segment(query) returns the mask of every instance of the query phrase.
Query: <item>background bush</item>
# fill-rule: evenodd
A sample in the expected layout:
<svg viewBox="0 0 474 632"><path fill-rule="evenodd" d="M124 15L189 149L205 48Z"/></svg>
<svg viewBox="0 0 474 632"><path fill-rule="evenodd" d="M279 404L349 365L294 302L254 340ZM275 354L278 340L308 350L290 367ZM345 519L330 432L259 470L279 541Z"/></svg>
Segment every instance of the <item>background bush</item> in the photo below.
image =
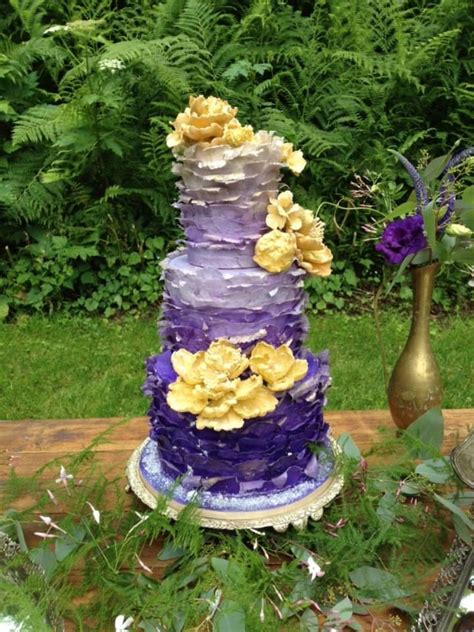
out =
<svg viewBox="0 0 474 632"><path fill-rule="evenodd" d="M0 129L2 148L0 159L0 316L20 309L90 311L112 315L117 311L140 312L159 300L159 261L180 235L172 203L176 197L170 152L164 144L170 121L183 108L190 93L217 94L239 107L240 121L278 132L304 151L309 165L299 178L287 178L300 203L314 209L328 222L328 241L335 252L335 273L330 280L308 282L313 309L343 309L369 301L371 288L381 282L382 262L361 227L370 221L370 208L361 207L350 193L354 175L368 173L369 188L376 182L377 202L389 208L405 194L407 179L386 148L394 148L416 160L443 153L459 138L464 146L474 144L474 89L471 83L474 18L470 0L333 0L299 1L141 0L12 0L0 7ZM446 310L465 301L468 276L450 267L434 298ZM408 286L401 293L409 299Z"/></svg>

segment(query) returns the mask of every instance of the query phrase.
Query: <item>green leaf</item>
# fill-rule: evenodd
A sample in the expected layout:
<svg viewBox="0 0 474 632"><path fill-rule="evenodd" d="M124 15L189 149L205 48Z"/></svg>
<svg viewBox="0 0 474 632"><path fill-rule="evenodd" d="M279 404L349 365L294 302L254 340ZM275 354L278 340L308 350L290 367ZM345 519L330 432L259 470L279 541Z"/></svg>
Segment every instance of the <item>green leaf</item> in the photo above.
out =
<svg viewBox="0 0 474 632"><path fill-rule="evenodd" d="M230 562L226 559L213 557L211 560L211 564L214 569L219 576L223 579L227 576L229 570L229 566Z"/></svg>
<svg viewBox="0 0 474 632"><path fill-rule="evenodd" d="M403 215L411 214L416 207L416 198L412 198L398 206L391 212L387 215L385 219L390 221L399 217Z"/></svg>
<svg viewBox="0 0 474 632"><path fill-rule="evenodd" d="M464 202L469 206L470 206L474 207L474 185L472 185L467 187L463 190L461 198L463 202Z"/></svg>
<svg viewBox="0 0 474 632"><path fill-rule="evenodd" d="M415 468L415 472L432 482L438 484L447 483L452 477L452 470L449 461L444 458L439 458L435 459L429 459L420 464Z"/></svg>
<svg viewBox="0 0 474 632"><path fill-rule="evenodd" d="M457 262L469 265L474 265L474 243L467 243L467 245L459 245L453 250L452 255L452 259Z"/></svg>
<svg viewBox="0 0 474 632"><path fill-rule="evenodd" d="M300 628L301 632L319 632L319 623L318 619L316 615L312 610L308 608L302 613L300 620Z"/></svg>
<svg viewBox="0 0 474 632"><path fill-rule="evenodd" d="M439 407L435 407L426 412L414 422L405 430L404 437L407 441L411 455L415 458L428 459L433 456L433 452L439 452L442 444L444 431L444 421L441 409Z"/></svg>
<svg viewBox="0 0 474 632"><path fill-rule="evenodd" d="M453 515L458 517L471 531L474 531L474 523L462 509L455 504L449 500L437 494L432 495L436 501L450 511Z"/></svg>
<svg viewBox="0 0 474 632"><path fill-rule="evenodd" d="M460 218L462 223L469 229L474 231L474 207L473 209L469 209L462 212L461 211Z"/></svg>
<svg viewBox="0 0 474 632"><path fill-rule="evenodd" d="M331 608L331 612L336 612L339 616L340 620L343 622L347 622L352 616L353 612L353 608L351 600L347 596L345 598L338 602Z"/></svg>
<svg viewBox="0 0 474 632"><path fill-rule="evenodd" d="M378 568L367 566L362 566L349 573L350 580L358 589L358 596L366 601L379 601L390 602L405 597L410 593L400 587L397 579L393 574Z"/></svg>
<svg viewBox="0 0 474 632"><path fill-rule="evenodd" d="M421 174L422 178L425 183L429 183L438 178L444 170L448 163L450 159L452 154L450 153L434 158L426 167Z"/></svg>
<svg viewBox="0 0 474 632"><path fill-rule="evenodd" d="M237 602L229 600L225 600L222 604L215 617L213 623L213 628L214 632L245 632L246 628L245 621L245 612L241 606Z"/></svg>
<svg viewBox="0 0 474 632"><path fill-rule="evenodd" d="M78 547L78 543L74 540L68 536L62 536L55 541L55 555L58 562L62 561L72 552Z"/></svg>
<svg viewBox="0 0 474 632"><path fill-rule="evenodd" d="M392 289L395 284L401 277L405 270L412 262L414 258L415 254L408 254L405 258L400 265L385 294L388 295Z"/></svg>
<svg viewBox="0 0 474 632"><path fill-rule="evenodd" d="M393 521L395 517L396 513L395 508L397 505L397 499L394 493L390 492L386 492L379 501L376 512L379 517L381 522L386 525L390 525Z"/></svg>
<svg viewBox="0 0 474 632"><path fill-rule="evenodd" d="M473 542L471 541L473 540L472 531L459 516L453 514L453 523L455 527L456 533L460 539L464 541L468 546L472 546Z"/></svg>
<svg viewBox="0 0 474 632"><path fill-rule="evenodd" d="M348 458L353 459L359 461L361 457L361 454L359 449L353 440L349 433L342 433L339 437L337 441L338 444L342 449L344 453Z"/></svg>
<svg viewBox="0 0 474 632"><path fill-rule="evenodd" d="M44 570L46 578L49 579L53 573L57 565L57 560L55 554L46 546L45 546L31 550L29 554L32 559Z"/></svg>
<svg viewBox="0 0 474 632"><path fill-rule="evenodd" d="M430 203L423 208L422 212L424 223L424 231L430 248L434 251L436 250L436 215L433 203Z"/></svg>
<svg viewBox="0 0 474 632"><path fill-rule="evenodd" d="M186 553L185 549L175 547L171 543L167 543L162 549L157 557L158 560L165 561L172 559L176 559L181 557Z"/></svg>

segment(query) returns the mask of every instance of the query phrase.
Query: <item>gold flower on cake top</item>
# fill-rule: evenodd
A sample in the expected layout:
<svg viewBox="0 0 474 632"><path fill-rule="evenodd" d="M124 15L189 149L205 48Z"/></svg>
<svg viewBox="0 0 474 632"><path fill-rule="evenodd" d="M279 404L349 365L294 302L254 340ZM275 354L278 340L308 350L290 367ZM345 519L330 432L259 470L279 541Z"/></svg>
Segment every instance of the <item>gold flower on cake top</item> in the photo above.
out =
<svg viewBox="0 0 474 632"><path fill-rule="evenodd" d="M296 255L296 239L294 233L287 233L276 229L269 232L260 237L256 242L254 260L259 266L272 273L279 273L289 269Z"/></svg>
<svg viewBox="0 0 474 632"><path fill-rule="evenodd" d="M270 390L275 392L287 390L293 386L295 382L303 378L306 374L308 370L308 364L306 360L300 359L295 359L292 350L288 345L284 344L276 348L265 342L261 341L253 348L250 358L250 366L252 371L262 377Z"/></svg>
<svg viewBox="0 0 474 632"><path fill-rule="evenodd" d="M177 147L183 144L189 144L202 141L211 141L215 138L223 137L225 125L235 121L235 116L237 112L237 108L232 108L227 101L212 96L205 98L202 94L197 97L189 96L189 105L183 113L178 114L174 122L170 123L176 129L167 136L167 144L169 148Z"/></svg>
<svg viewBox="0 0 474 632"><path fill-rule="evenodd" d="M235 120L238 125L230 123L225 126L222 137L222 142L233 147L237 147L243 144L243 143L253 141L255 137L252 126L248 125L242 126Z"/></svg>
<svg viewBox="0 0 474 632"><path fill-rule="evenodd" d="M294 203L293 198L293 193L288 190L282 192L275 198L270 198L270 203L267 207L267 212L266 223L270 228L283 230L284 229L295 231L310 225L314 219L311 211L303 208L298 204Z"/></svg>
<svg viewBox="0 0 474 632"><path fill-rule="evenodd" d="M296 254L299 264L311 275L324 277L331 275L331 264L333 257L331 250L323 243L324 231L324 224L318 219L314 219L309 227L304 227L299 231L295 233L296 237L297 247Z"/></svg>
<svg viewBox="0 0 474 632"><path fill-rule="evenodd" d="M286 164L295 175L299 175L303 170L307 164L304 158L301 150L293 150L293 143L284 143L282 149L282 162Z"/></svg>
<svg viewBox="0 0 474 632"><path fill-rule="evenodd" d="M263 384L262 377L255 375L243 380L239 376L249 367L249 360L236 346L224 339L219 339L211 343L207 351L192 353L184 349L180 349L172 354L171 362L178 376L177 380L168 387L167 402L172 409L178 412L187 412L197 415L196 424L197 429L210 428L217 430L230 430L242 427L246 419L262 416L274 410L278 402L275 396Z"/></svg>

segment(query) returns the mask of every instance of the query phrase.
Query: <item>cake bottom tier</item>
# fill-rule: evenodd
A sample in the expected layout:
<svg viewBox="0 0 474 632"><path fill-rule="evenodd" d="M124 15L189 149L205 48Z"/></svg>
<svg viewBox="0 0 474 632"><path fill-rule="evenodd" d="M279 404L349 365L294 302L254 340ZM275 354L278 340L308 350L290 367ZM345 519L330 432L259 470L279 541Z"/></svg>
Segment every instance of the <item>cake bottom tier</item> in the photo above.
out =
<svg viewBox="0 0 474 632"><path fill-rule="evenodd" d="M194 415L176 412L169 407L166 400L169 384L175 381L177 377L171 365L171 351L166 351L147 360L147 378L144 388L145 394L153 396L149 412L151 428L150 437L155 443L162 473L174 480L179 479L181 487L189 492L198 490L216 494L252 495L288 489L298 484L319 479L322 465L318 453L327 443L328 426L323 420L323 407L325 403L325 392L330 382L327 352L316 356L308 352L300 355L307 359L309 368L306 376L285 393L277 394L279 401L275 411L263 417L247 420L243 428L231 431L200 430L196 428Z"/></svg>

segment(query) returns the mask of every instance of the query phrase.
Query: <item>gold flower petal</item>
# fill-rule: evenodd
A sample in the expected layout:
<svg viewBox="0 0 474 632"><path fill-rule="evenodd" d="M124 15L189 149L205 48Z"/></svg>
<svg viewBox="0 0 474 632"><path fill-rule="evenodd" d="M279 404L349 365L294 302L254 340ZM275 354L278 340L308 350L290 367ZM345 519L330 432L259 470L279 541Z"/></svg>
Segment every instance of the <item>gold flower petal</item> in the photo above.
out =
<svg viewBox="0 0 474 632"><path fill-rule="evenodd" d="M299 175L303 170L307 164L305 158L304 160L303 154L301 150L297 150L292 152L287 159L286 163L290 169L295 175Z"/></svg>
<svg viewBox="0 0 474 632"><path fill-rule="evenodd" d="M308 370L308 364L306 360L300 359L295 361L287 374L283 377L268 384L268 387L271 391L276 392L284 391L292 388L295 382L303 378L306 374Z"/></svg>
<svg viewBox="0 0 474 632"><path fill-rule="evenodd" d="M219 339L212 342L205 354L205 364L212 369L216 371L224 374L231 379L238 377L249 365L247 357L243 355L239 348L228 341L224 339Z"/></svg>
<svg viewBox="0 0 474 632"><path fill-rule="evenodd" d="M196 428L199 430L207 428L213 429L217 431L228 431L240 428L244 426L244 420L235 410L231 409L226 414L219 418L213 418L213 419L201 416L198 416L196 420Z"/></svg>
<svg viewBox="0 0 474 632"><path fill-rule="evenodd" d="M328 247L321 243L317 246L319 247L310 250L302 249L298 249L297 254L300 266L307 270L311 275L323 277L331 275L331 264L333 257L332 253Z"/></svg>
<svg viewBox="0 0 474 632"><path fill-rule="evenodd" d="M192 353L183 348L173 353L171 357L171 361L174 371L189 384L193 385L202 382L201 371L202 365L205 355L203 351L195 353Z"/></svg>
<svg viewBox="0 0 474 632"><path fill-rule="evenodd" d="M270 272L277 273L285 271L290 268L296 253L296 240L294 235L289 233L285 233L279 230L273 230L260 237L256 243L254 261L261 267Z"/></svg>
<svg viewBox="0 0 474 632"><path fill-rule="evenodd" d="M273 373L272 371L275 349L269 344L264 341L259 341L252 350L250 357L250 367L253 373L261 376L266 381L272 378Z"/></svg>
<svg viewBox="0 0 474 632"><path fill-rule="evenodd" d="M200 412L202 417L215 418L221 417L227 413L236 402L237 404L237 399L234 393L228 392L219 398L214 400L209 401L208 405L203 408Z"/></svg>
<svg viewBox="0 0 474 632"><path fill-rule="evenodd" d="M235 392L237 400L245 399L246 398L251 397L252 393L258 389L263 383L262 377L259 375L254 375L244 380L236 380L237 383Z"/></svg>
<svg viewBox="0 0 474 632"><path fill-rule="evenodd" d="M178 378L176 382L170 384L167 396L167 403L172 409L178 412L187 412L199 415L206 405L208 400L206 395L198 389Z"/></svg>
<svg viewBox="0 0 474 632"><path fill-rule="evenodd" d="M249 396L240 400L233 406L233 410L246 419L264 416L275 409L278 403L278 399L273 395L269 389L264 386L259 386L253 390Z"/></svg>

